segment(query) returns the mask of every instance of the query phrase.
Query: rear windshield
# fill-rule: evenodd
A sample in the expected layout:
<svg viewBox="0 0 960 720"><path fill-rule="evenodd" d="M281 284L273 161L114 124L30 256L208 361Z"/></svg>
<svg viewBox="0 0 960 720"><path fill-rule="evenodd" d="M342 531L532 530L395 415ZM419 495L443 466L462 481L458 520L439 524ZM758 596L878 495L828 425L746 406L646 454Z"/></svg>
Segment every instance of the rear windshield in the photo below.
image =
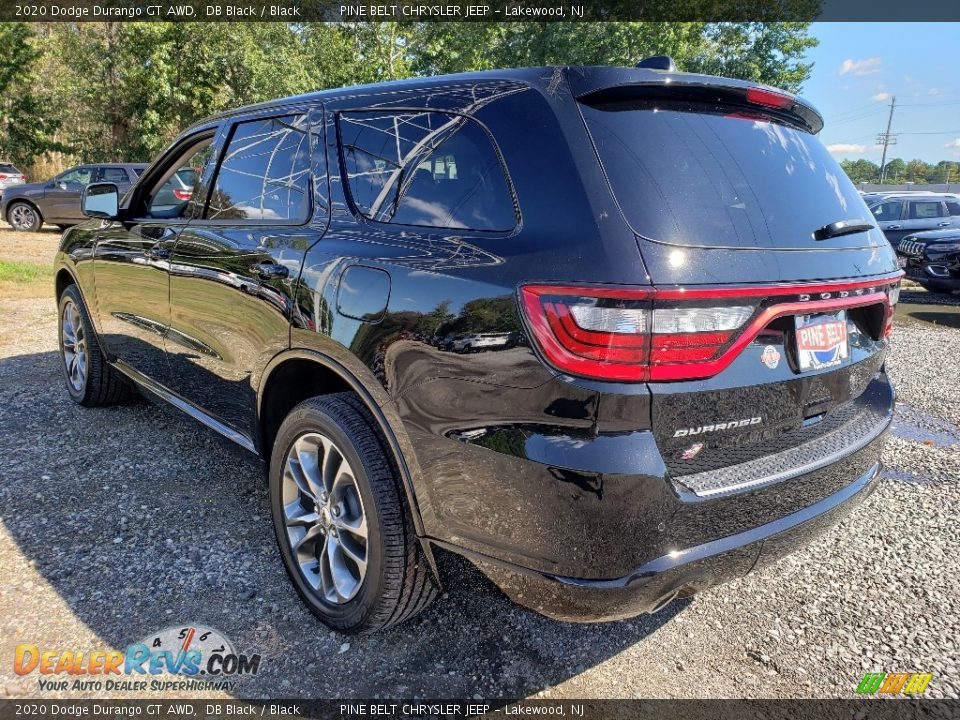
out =
<svg viewBox="0 0 960 720"><path fill-rule="evenodd" d="M20 172L14 165L8 164L0 163L0 173L13 174L20 174Z"/></svg>
<svg viewBox="0 0 960 720"><path fill-rule="evenodd" d="M812 231L839 220L871 217L860 195L820 141L809 133L772 119L702 103L651 101L614 101L600 105L581 105L582 112L613 191L629 224L638 235L663 243L692 246L743 248L810 248L813 244ZM864 233L829 239L829 247L871 246L871 237Z"/></svg>

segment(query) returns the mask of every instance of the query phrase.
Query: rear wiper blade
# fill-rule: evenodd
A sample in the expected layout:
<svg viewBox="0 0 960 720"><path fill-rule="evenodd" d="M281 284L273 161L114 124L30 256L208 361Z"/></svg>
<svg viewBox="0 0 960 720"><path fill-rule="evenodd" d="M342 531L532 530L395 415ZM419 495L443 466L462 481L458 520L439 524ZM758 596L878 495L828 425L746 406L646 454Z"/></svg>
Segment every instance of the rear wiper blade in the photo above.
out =
<svg viewBox="0 0 960 720"><path fill-rule="evenodd" d="M850 219L846 220L840 220L824 226L814 231L813 236L814 240L820 241L851 234L865 232L875 228L875 224L862 219Z"/></svg>

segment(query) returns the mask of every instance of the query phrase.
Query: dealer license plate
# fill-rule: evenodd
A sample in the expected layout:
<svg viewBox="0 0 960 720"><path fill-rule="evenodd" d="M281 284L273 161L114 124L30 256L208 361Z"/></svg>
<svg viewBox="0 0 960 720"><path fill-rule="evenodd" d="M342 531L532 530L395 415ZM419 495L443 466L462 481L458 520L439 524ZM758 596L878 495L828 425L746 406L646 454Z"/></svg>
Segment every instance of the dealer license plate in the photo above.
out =
<svg viewBox="0 0 960 720"><path fill-rule="evenodd" d="M817 370L841 365L849 356L849 344L848 340L846 311L842 310L834 312L795 316L797 354L801 371Z"/></svg>

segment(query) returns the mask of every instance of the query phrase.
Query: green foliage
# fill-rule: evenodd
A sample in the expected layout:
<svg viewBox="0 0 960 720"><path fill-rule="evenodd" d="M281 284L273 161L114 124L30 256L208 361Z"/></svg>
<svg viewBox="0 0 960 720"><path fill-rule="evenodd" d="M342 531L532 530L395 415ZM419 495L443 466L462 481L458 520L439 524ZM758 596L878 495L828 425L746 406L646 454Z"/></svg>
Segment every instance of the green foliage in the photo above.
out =
<svg viewBox="0 0 960 720"><path fill-rule="evenodd" d="M14 282L27 283L52 277L53 272L51 267L46 264L40 264L24 262L16 262L0 260L0 282Z"/></svg>
<svg viewBox="0 0 960 720"><path fill-rule="evenodd" d="M0 24L0 153L26 164L48 150L64 150L62 161L148 161L188 125L207 115L233 107L312 90L423 75L504 67L561 64L631 65L650 54L672 54L681 69L724 74L798 90L811 70L801 59L814 42L805 23L682 23L678 22L574 23L243 23L87 22L28 25L21 23Z"/></svg>
<svg viewBox="0 0 960 720"><path fill-rule="evenodd" d="M38 92L34 78L34 71L42 52L35 46L33 34L25 23L0 23L0 159L26 164L43 152L58 147L52 136L57 127L49 112L49 105Z"/></svg>
<svg viewBox="0 0 960 720"><path fill-rule="evenodd" d="M840 165L853 183L858 184L863 182L870 183L878 182L880 170L878 165L870 161L864 159L860 159L853 161L846 159L841 161Z"/></svg>

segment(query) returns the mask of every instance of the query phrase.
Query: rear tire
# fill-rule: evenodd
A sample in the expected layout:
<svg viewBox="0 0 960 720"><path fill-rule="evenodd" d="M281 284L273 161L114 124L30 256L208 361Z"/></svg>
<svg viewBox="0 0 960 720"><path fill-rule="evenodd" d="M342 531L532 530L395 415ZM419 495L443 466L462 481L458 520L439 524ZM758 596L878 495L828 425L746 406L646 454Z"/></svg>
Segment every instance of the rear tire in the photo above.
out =
<svg viewBox="0 0 960 720"><path fill-rule="evenodd" d="M105 359L77 285L69 285L60 297L58 318L60 358L68 393L73 401L83 406L90 407L115 405L129 396L129 389L122 377Z"/></svg>
<svg viewBox="0 0 960 720"><path fill-rule="evenodd" d="M397 471L371 413L353 393L340 393L308 399L294 408L281 425L274 444L269 476L271 507L277 541L287 572L305 604L327 626L345 633L371 633L399 623L421 612L436 596L437 588L414 531L405 493Z"/></svg>
<svg viewBox="0 0 960 720"><path fill-rule="evenodd" d="M19 201L15 201L7 208L7 222L17 231L35 232L39 231L43 223L42 217L38 209L29 202Z"/></svg>

